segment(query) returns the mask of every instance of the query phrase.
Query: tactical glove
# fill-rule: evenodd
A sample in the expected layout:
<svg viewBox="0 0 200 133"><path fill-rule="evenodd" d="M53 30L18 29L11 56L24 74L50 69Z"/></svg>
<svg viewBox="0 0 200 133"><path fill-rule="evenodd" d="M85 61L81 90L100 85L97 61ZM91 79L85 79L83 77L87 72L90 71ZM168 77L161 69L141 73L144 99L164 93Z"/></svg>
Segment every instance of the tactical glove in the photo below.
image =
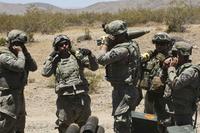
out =
<svg viewBox="0 0 200 133"><path fill-rule="evenodd" d="M80 54L81 53L84 55L91 55L91 51L88 49L82 48L78 50L80 50Z"/></svg>

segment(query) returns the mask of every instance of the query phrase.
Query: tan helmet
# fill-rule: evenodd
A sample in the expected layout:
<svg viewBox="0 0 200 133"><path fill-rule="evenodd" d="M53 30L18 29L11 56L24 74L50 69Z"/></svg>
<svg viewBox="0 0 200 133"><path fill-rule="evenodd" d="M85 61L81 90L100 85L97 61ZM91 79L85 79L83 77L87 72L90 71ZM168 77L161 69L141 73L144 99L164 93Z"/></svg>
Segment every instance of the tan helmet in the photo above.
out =
<svg viewBox="0 0 200 133"><path fill-rule="evenodd" d="M170 34L168 34L165 32L160 32L156 34L155 34L152 40L152 43L155 44L161 44L166 45L164 44L169 44L173 41L172 40L169 35Z"/></svg>
<svg viewBox="0 0 200 133"><path fill-rule="evenodd" d="M20 30L15 29L13 30L12 30L8 33L7 38L8 43L12 44L16 43L20 43L25 44L27 41L27 37L26 33Z"/></svg>
<svg viewBox="0 0 200 133"><path fill-rule="evenodd" d="M57 49L57 45L60 44L64 43L68 43L70 46L71 48L71 42L68 36L64 35L59 35L55 37L52 45L53 45L54 49Z"/></svg>
<svg viewBox="0 0 200 133"><path fill-rule="evenodd" d="M104 30L106 33L114 36L117 35L127 32L127 26L126 22L125 22L121 20L116 20L114 21L113 21L109 23L104 26Z"/></svg>
<svg viewBox="0 0 200 133"><path fill-rule="evenodd" d="M172 48L172 52L177 52L184 56L188 56L192 54L192 48L193 48L191 44L188 43L183 41L178 41L180 42L175 42L175 43Z"/></svg>

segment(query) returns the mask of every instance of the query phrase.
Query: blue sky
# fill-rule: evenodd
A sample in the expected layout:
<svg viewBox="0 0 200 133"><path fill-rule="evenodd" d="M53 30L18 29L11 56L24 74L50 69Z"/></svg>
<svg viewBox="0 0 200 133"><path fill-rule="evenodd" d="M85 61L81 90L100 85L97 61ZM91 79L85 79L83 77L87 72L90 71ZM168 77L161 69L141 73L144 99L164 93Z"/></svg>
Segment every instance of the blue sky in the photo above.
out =
<svg viewBox="0 0 200 133"><path fill-rule="evenodd" d="M23 4L25 3L36 2L49 3L62 8L77 8L84 7L88 6L97 2L108 1L117 1L115 0L0 0L0 2L11 3L23 3Z"/></svg>

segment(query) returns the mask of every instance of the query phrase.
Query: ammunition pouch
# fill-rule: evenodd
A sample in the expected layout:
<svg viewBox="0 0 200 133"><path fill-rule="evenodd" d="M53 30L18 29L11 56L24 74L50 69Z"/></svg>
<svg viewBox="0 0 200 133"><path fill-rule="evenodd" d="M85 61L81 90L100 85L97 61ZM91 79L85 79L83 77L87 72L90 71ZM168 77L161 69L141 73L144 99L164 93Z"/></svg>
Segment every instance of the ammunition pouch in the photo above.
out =
<svg viewBox="0 0 200 133"><path fill-rule="evenodd" d="M143 78L142 79L139 84L139 88L146 90L149 90L150 86L151 86L150 81L150 77L149 72L144 72Z"/></svg>

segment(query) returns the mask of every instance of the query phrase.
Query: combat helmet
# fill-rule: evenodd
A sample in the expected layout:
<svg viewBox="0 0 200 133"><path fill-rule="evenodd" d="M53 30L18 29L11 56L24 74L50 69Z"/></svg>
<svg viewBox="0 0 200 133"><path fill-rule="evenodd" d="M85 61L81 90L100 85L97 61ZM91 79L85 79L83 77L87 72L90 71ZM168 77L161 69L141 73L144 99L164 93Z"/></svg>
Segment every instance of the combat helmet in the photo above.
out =
<svg viewBox="0 0 200 133"><path fill-rule="evenodd" d="M106 33L114 36L119 35L123 33L127 32L127 23L121 20L117 20L113 21L109 23L104 26L104 30Z"/></svg>
<svg viewBox="0 0 200 133"><path fill-rule="evenodd" d="M178 41L180 42L175 42L175 43L172 48L172 52L176 52L179 53L184 56L188 56L192 54L192 48L193 48L191 44L188 43L183 41Z"/></svg>
<svg viewBox="0 0 200 133"><path fill-rule="evenodd" d="M71 48L71 42L69 38L70 37L68 37L65 35L59 35L55 37L52 45L53 45L54 49L57 49L57 46L60 44L65 44L65 43L70 45Z"/></svg>
<svg viewBox="0 0 200 133"><path fill-rule="evenodd" d="M152 43L155 44L169 44L173 41L172 40L169 35L170 34L168 34L164 32L160 32L156 34L155 34L152 40Z"/></svg>
<svg viewBox="0 0 200 133"><path fill-rule="evenodd" d="M8 33L7 38L8 43L11 44L17 43L24 44L27 42L27 37L26 33L20 30L15 29L13 30L12 30Z"/></svg>

